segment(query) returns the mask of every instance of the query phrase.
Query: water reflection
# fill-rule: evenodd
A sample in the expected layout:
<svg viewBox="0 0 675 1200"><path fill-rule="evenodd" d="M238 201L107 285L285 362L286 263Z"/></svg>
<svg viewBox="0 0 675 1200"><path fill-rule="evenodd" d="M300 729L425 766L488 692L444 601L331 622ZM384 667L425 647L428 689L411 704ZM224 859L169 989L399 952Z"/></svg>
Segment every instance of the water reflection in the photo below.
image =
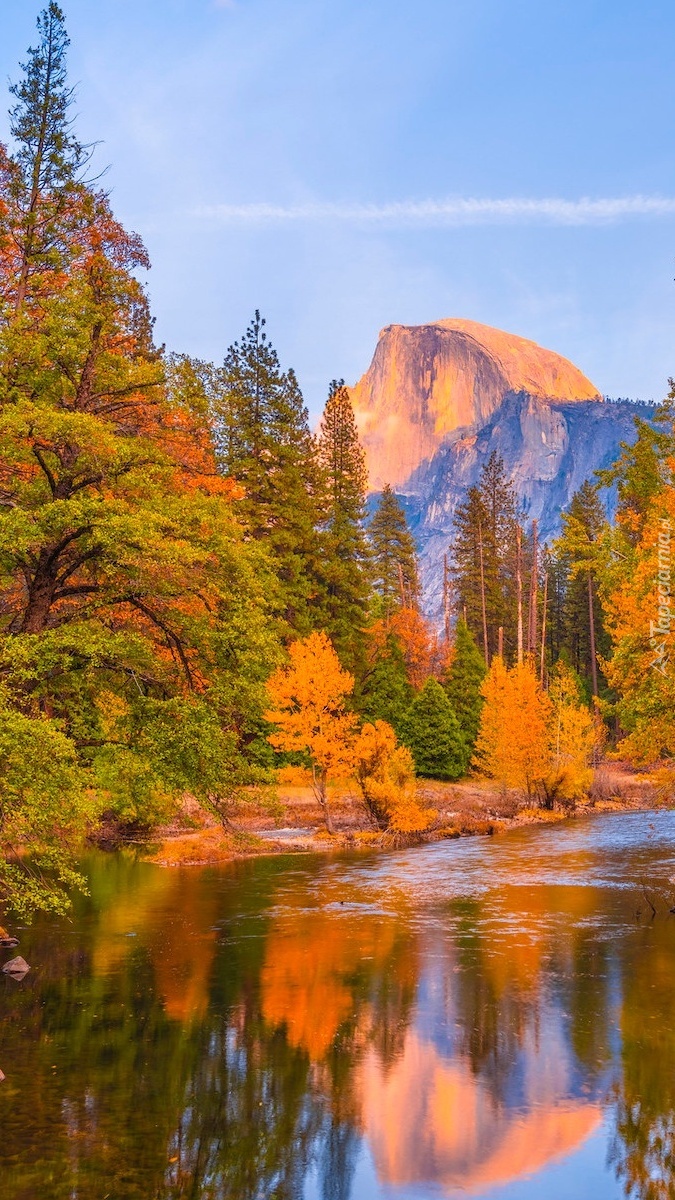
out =
<svg viewBox="0 0 675 1200"><path fill-rule="evenodd" d="M635 922L636 899L644 876L665 882L670 873L675 818L664 813L648 832L644 816L605 818L550 831L530 830L496 840L437 846L368 860L261 860L224 871L164 871L123 857L91 859L91 900L81 901L73 923L48 921L24 935L21 949L35 968L22 984L1 977L2 1030L0 1064L8 1077L0 1090L2 1194L10 1200L180 1200L370 1200L390 1196L586 1196L665 1200L675 1194L675 921L664 909L653 923Z"/></svg>

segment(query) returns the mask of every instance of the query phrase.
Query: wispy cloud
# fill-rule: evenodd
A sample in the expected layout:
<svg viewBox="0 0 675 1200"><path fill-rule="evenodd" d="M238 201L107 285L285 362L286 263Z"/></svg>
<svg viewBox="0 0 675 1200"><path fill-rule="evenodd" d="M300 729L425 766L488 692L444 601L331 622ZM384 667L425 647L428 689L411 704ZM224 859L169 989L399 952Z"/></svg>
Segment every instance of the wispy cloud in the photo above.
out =
<svg viewBox="0 0 675 1200"><path fill-rule="evenodd" d="M622 197L565 199L559 198L505 198L501 199L457 198L443 200L397 201L379 204L328 202L311 202L293 205L266 203L202 205L193 212L195 216L225 224L301 223L305 222L426 226L497 225L513 223L579 226L618 222L636 217L657 218L675 216L675 197L635 195Z"/></svg>

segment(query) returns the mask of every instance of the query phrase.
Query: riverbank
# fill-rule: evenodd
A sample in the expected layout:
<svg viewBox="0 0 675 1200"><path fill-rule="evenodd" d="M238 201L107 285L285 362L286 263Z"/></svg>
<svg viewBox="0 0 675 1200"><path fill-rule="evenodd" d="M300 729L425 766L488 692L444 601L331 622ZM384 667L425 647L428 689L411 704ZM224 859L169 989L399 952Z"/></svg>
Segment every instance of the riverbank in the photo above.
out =
<svg viewBox="0 0 675 1200"><path fill-rule="evenodd" d="M247 805L227 830L194 802L187 802L177 822L158 830L142 856L161 866L212 865L254 856L315 852L328 853L346 849L370 850L397 846L401 838L372 829L354 786L344 785L330 788L330 803L335 832L332 836L326 832L321 809L309 787L280 786ZM592 794L572 810L562 808L551 811L524 803L517 795L501 792L489 781L470 778L454 783L420 781L420 792L425 805L436 813L431 828L418 839L425 842L470 836L488 836L525 825L546 824L593 812L631 811L656 808L671 801L656 777L635 772L625 763L605 763L597 771Z"/></svg>

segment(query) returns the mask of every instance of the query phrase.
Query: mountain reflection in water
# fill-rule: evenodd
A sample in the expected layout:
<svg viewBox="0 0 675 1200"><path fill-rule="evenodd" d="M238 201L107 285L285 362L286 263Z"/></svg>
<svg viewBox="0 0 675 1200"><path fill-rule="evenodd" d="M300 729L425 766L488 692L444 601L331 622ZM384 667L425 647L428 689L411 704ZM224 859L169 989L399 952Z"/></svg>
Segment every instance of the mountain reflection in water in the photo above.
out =
<svg viewBox="0 0 675 1200"><path fill-rule="evenodd" d="M0 1065L8 1077L0 1089L2 1195L8 1200L180 1200L368 1200L462 1195L509 1200L631 1197L660 1200L675 1196L675 920L664 901L654 922L637 916L644 878L670 896L675 852L675 815L597 817L553 829L529 829L494 839L429 846L377 857L261 859L220 870L163 870L122 857L93 856L88 865L92 898L78 901L74 921L43 921L22 935L21 951L34 967L21 985L2 976Z"/></svg>

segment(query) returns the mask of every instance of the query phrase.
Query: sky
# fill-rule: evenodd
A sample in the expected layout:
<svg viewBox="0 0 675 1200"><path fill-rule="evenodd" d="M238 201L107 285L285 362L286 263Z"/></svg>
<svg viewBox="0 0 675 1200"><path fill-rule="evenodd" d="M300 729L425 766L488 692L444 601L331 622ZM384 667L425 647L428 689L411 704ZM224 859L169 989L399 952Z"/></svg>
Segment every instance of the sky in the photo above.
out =
<svg viewBox="0 0 675 1200"><path fill-rule="evenodd" d="M219 361L259 307L284 366L294 366L312 414L319 413L332 377L353 383L368 368L380 328L392 323L419 324L450 316L468 317L530 338L570 358L608 395L660 400L675 369L675 7L670 0L395 0L61 0L71 38L70 74L77 87L78 135L99 144L95 154L119 220L142 235L154 264L147 280L159 338L168 348ZM0 0L0 78L15 81L27 46L34 42L39 0ZM7 99L0 107L0 138L8 140Z"/></svg>

